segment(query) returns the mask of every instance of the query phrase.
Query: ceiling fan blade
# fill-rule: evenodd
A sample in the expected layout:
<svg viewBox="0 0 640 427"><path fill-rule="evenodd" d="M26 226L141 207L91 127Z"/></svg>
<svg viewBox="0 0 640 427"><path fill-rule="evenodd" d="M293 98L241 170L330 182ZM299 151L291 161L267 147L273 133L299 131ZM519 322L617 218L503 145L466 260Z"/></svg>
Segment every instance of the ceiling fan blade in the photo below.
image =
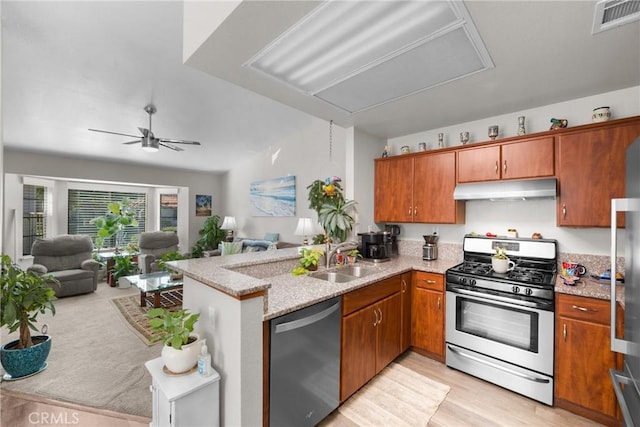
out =
<svg viewBox="0 0 640 427"><path fill-rule="evenodd" d="M175 151L185 151L181 148L177 147L174 146L163 142L163 140L160 140L158 144L164 147L168 148Z"/></svg>
<svg viewBox="0 0 640 427"><path fill-rule="evenodd" d="M197 145L201 145L200 142L194 141L184 140L170 139L164 138L160 138L158 139L162 142L166 142L176 144L182 144Z"/></svg>
<svg viewBox="0 0 640 427"><path fill-rule="evenodd" d="M103 130L93 129L90 128L87 130L91 131L103 133L112 134L117 135L130 137L135 138L139 138L139 136L121 133L108 131Z"/></svg>
<svg viewBox="0 0 640 427"><path fill-rule="evenodd" d="M139 143L141 143L141 140L140 139L136 140L127 142L125 142L122 144L129 145Z"/></svg>

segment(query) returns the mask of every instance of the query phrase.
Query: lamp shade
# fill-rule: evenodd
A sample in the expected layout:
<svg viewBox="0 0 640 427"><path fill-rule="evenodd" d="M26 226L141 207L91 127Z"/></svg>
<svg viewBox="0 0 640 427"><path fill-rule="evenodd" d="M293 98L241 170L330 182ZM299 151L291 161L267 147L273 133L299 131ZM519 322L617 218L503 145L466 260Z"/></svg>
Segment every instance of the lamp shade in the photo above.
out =
<svg viewBox="0 0 640 427"><path fill-rule="evenodd" d="M296 235L304 236L309 235L314 233L314 229L312 219L310 218L299 218L298 221L296 229L294 233Z"/></svg>
<svg viewBox="0 0 640 427"><path fill-rule="evenodd" d="M231 216L225 216L222 224L220 228L224 230L234 230L237 228L236 221L235 217Z"/></svg>

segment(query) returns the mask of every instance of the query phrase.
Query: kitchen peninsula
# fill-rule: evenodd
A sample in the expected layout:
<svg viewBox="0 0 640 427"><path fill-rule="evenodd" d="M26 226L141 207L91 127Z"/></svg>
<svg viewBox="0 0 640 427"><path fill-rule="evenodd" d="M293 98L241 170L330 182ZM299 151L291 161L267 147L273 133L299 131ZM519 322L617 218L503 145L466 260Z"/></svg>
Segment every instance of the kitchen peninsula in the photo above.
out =
<svg viewBox="0 0 640 427"><path fill-rule="evenodd" d="M292 276L291 271L298 263L299 256L297 247L271 251L178 261L171 264L184 273L184 307L192 311L202 313L196 329L207 341L215 369L221 374L221 420L223 425L261 425L263 418L263 361L268 357L263 345L264 323L274 318L334 297L413 271L428 273L438 276L460 262L460 258L443 258L433 261L423 261L421 257L403 255L376 266L364 262L360 264L380 271L345 283L333 283L308 276ZM592 293L600 285L568 287L557 281L556 292L570 293L589 297L607 299L607 293Z"/></svg>

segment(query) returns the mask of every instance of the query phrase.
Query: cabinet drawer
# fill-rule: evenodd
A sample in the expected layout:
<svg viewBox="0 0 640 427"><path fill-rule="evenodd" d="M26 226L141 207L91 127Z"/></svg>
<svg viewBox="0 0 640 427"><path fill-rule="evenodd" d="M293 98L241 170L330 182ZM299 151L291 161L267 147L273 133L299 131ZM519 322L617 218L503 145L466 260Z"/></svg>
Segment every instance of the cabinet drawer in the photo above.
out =
<svg viewBox="0 0 640 427"><path fill-rule="evenodd" d="M562 294L556 294L556 312L557 316L586 321L606 325L610 325L610 304L609 300L604 300L570 295Z"/></svg>
<svg viewBox="0 0 640 427"><path fill-rule="evenodd" d="M438 291L444 291L444 279L443 275L435 273L431 273L416 271L414 271L412 281L416 287L428 289Z"/></svg>
<svg viewBox="0 0 640 427"><path fill-rule="evenodd" d="M401 291L401 275L390 278L348 293L343 296L342 313L344 315L351 313L393 294Z"/></svg>

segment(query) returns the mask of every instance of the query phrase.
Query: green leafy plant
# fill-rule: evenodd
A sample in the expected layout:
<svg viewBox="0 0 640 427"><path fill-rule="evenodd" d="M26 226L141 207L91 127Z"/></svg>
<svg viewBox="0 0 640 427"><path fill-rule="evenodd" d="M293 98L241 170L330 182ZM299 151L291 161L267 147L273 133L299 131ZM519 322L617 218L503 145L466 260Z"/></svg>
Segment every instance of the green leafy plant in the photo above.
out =
<svg viewBox="0 0 640 427"><path fill-rule="evenodd" d="M501 247L496 247L496 252L493 256L493 258L507 260L508 258L507 254L506 253L506 249L505 249Z"/></svg>
<svg viewBox="0 0 640 427"><path fill-rule="evenodd" d="M180 260L189 259L189 255L182 254L176 250L172 250L167 252L161 256L161 258L158 262L158 267L165 271L170 271L172 270L166 263L170 261L175 261Z"/></svg>
<svg viewBox="0 0 640 427"><path fill-rule="evenodd" d="M355 201L345 199L342 188L340 184L341 178L333 176L326 179L324 181L318 180L313 181L307 188L309 191L308 196L310 203L309 207L313 209L317 212L319 222L325 230L325 241L336 239L340 241L345 241L355 222L350 213L355 207Z"/></svg>
<svg viewBox="0 0 640 427"><path fill-rule="evenodd" d="M138 225L137 214L134 204L129 199L125 197L121 202L113 202L108 205L108 209L104 216L97 217L90 220L90 223L94 225L98 228L96 242L96 246L100 249L103 245L105 240L115 235L116 239L115 250L118 251L118 240L117 235L123 231L125 227Z"/></svg>
<svg viewBox="0 0 640 427"><path fill-rule="evenodd" d="M138 267L137 263L133 261L133 257L129 255L119 255L114 257L114 265L112 270L112 274L113 280L117 282L118 278L134 275L137 271Z"/></svg>
<svg viewBox="0 0 640 427"><path fill-rule="evenodd" d="M358 258L362 258L362 256L359 251L358 249L354 249L347 252L347 254L348 256L352 256Z"/></svg>
<svg viewBox="0 0 640 427"><path fill-rule="evenodd" d="M327 241L327 236L324 234L318 234L313 237L313 241L312 241L314 245L321 244L325 244Z"/></svg>
<svg viewBox="0 0 640 427"><path fill-rule="evenodd" d="M324 250L317 248L301 248L301 254L302 256L299 261L300 266L293 270L292 273L295 275L299 275L306 274L310 270L317 269L318 264L320 259L324 254Z"/></svg>
<svg viewBox="0 0 640 427"><path fill-rule="evenodd" d="M221 224L219 215L213 215L207 219L199 231L200 238L193 247L191 251L193 258L201 257L203 252L217 249L218 244L224 240L226 236L225 232L220 227Z"/></svg>
<svg viewBox="0 0 640 427"><path fill-rule="evenodd" d="M19 329L19 338L18 349L25 348L32 346L31 331L37 331L35 324L38 314L43 314L48 310L55 316L55 308L52 302L56 300L55 292L48 284L48 282L59 282L50 275L40 275L22 270L14 264L9 256L2 254L1 259L0 288L0 303L1 317L0 326L7 326L10 333Z"/></svg>
<svg viewBox="0 0 640 427"><path fill-rule="evenodd" d="M162 340L165 345L170 346L177 350L181 350L182 346L189 343L189 335L194 331L194 325L200 317L199 313L191 313L187 310L183 309L172 312L163 308L155 308L147 312L148 321L152 329L160 332L151 341L157 341Z"/></svg>

